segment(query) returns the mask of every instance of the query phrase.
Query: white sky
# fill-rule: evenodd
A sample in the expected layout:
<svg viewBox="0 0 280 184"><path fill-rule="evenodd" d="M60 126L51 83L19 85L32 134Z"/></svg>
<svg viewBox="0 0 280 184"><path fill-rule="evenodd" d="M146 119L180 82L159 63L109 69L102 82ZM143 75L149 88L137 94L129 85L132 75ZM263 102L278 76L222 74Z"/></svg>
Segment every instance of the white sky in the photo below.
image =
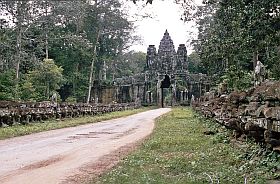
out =
<svg viewBox="0 0 280 184"><path fill-rule="evenodd" d="M148 12L152 14L153 18L146 18L140 21L137 21L135 24L137 27L135 34L141 36L143 40L142 43L140 43L131 47L131 50L134 50L146 52L148 45L155 45L157 49L165 31L167 29L170 35L173 40L176 51L179 44L186 44L189 53L192 51L191 47L189 43L192 39L196 38L197 30L193 26L196 24L192 23L185 23L180 19L183 11L180 9L180 5L175 4L172 0L154 0L152 5L148 4L147 6L143 7L140 5L131 5L130 12L131 15L140 14L144 14L142 13ZM201 2L201 0L196 0L197 3Z"/></svg>

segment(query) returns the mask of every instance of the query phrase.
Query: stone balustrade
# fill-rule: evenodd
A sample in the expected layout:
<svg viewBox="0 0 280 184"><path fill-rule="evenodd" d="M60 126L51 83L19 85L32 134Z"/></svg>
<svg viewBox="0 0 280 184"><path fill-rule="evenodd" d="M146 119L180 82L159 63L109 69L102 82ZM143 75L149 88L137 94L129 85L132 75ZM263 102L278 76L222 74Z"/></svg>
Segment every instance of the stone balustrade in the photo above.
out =
<svg viewBox="0 0 280 184"><path fill-rule="evenodd" d="M276 149L280 149L280 81L275 82L266 82L261 85L249 90L245 92L234 92L227 94L213 95L214 92L205 94L205 96L201 98L200 102L193 102L192 107L206 116L206 117L213 118L219 123L229 128L234 130L235 135L238 139L241 135L246 135L255 138L255 140L266 143L270 147Z"/></svg>
<svg viewBox="0 0 280 184"><path fill-rule="evenodd" d="M27 124L33 122L41 122L50 119L58 119L71 118L85 116L93 116L98 114L102 114L110 112L128 110L137 108L141 105L134 103L109 104L108 105L98 104L91 104L79 103L75 104L67 103L62 103L58 104L49 102L48 101L44 102L33 103L29 102L25 103L21 103L5 101L0 101L0 126L3 127L15 125L20 124Z"/></svg>

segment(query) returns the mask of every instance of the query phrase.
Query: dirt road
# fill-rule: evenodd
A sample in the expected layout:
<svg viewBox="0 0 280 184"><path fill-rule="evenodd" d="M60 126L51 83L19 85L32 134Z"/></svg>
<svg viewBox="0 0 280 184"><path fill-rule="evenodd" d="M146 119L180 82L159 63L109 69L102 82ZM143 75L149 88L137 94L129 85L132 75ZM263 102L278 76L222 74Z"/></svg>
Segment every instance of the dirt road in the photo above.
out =
<svg viewBox="0 0 280 184"><path fill-rule="evenodd" d="M103 170L110 167L117 162L118 158L133 147L136 142L144 138L152 132L154 125L154 119L159 116L171 110L167 108L162 108L141 113L123 118L116 119L93 124L90 124L77 127L56 130L29 135L0 141L0 184L40 184L75 183L79 183L90 175L97 174Z"/></svg>

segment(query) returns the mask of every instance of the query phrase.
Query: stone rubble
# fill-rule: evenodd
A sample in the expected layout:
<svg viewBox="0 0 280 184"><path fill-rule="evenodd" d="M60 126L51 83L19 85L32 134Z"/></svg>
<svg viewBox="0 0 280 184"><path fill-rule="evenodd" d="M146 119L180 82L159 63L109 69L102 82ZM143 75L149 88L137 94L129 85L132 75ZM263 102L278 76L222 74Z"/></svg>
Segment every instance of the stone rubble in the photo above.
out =
<svg viewBox="0 0 280 184"><path fill-rule="evenodd" d="M196 110L202 113L206 117L215 119L219 123L230 129L233 129L237 139L242 135L246 135L253 138L257 141L266 143L267 146L276 150L280 148L280 81L268 81L245 92L233 92L229 94L219 94L213 91L207 93L198 101L193 102L192 106Z"/></svg>

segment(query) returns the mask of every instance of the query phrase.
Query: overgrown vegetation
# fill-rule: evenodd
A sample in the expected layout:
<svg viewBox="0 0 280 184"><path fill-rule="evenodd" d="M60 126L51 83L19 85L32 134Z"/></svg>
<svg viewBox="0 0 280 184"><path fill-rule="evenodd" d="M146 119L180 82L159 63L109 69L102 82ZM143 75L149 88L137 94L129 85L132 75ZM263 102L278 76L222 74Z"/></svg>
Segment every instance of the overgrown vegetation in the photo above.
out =
<svg viewBox="0 0 280 184"><path fill-rule="evenodd" d="M279 168L279 155L273 152L269 152L264 150L256 144L247 143L237 147L231 142L227 130L215 123L200 117L189 108L177 108L157 120L154 132L150 138L143 144L139 150L133 153L122 161L119 165L93 183L112 183L117 184L132 183L194 183L192 184L207 183L266 183L267 179L278 176L275 171ZM216 135L204 135L205 130L214 132Z"/></svg>
<svg viewBox="0 0 280 184"><path fill-rule="evenodd" d="M236 0L232 1L226 0L203 0L202 4L189 0L176 0L175 2L181 6L183 12L181 18L184 21L195 21L198 29L198 38L194 38L193 43L195 52L190 55L189 60L189 72L205 73L213 77L216 83L220 83L225 78L230 81L229 86L230 90L242 90L252 86L251 80L251 76L256 65L257 60L261 61L269 71L267 78L280 80L278 69L280 61L280 17L279 0L268 0L264 1L256 0ZM132 0L136 3L140 3L140 0ZM147 4L153 2L153 0L147 0ZM244 74L244 78L240 77ZM232 75L234 78L232 81Z"/></svg>
<svg viewBox="0 0 280 184"><path fill-rule="evenodd" d="M230 86L233 89L243 89L247 87L250 82L250 76L256 65L257 60L261 61L270 71L269 78L279 79L279 73L276 69L280 62L280 51L279 47L280 29L280 12L278 0L268 0L264 1L254 0L250 1L244 0L226 1L228 0L204 0L202 6L197 6L196 11L193 17L196 21L199 30L198 39L194 41L195 50L199 56L205 71L210 75L226 76L228 80L232 80ZM240 82L245 85L239 85ZM243 74L246 77L242 78Z"/></svg>
<svg viewBox="0 0 280 184"><path fill-rule="evenodd" d="M122 1L118 0L68 1L25 1L21 0L17 1L0 1L0 53L0 100L21 100L30 101L48 99L53 91L58 91L63 101L68 98L80 101L90 94L89 90L93 79L111 80L117 76L124 76L140 72L145 62L145 53L132 53L122 54L138 38L133 35L134 27L122 5L133 2L137 4L148 3L152 4L153 0L142 1L136 0ZM264 1L254 0L237 0L233 1L223 0L203 0L203 5L198 5L192 0L175 0L174 3L180 4L182 8L182 20L186 21L195 20L199 31L198 38L193 41L195 53L190 55L189 71L206 73L210 75L218 75L216 82L220 82L222 76L232 83L228 86L233 89L243 89L251 85L250 76L258 59L270 70L269 74L270 78L280 79L278 68L280 61L279 37L280 39L280 19L279 0L268 0ZM53 81L58 85L51 91L42 92L43 88L48 88L48 84L43 84L32 81L28 75L42 69L41 65L44 59L53 59L54 63L58 68L62 68L61 72L64 80ZM122 70L124 65L127 70ZM244 74L245 78L239 78ZM232 74L235 80L231 79Z"/></svg>
<svg viewBox="0 0 280 184"><path fill-rule="evenodd" d="M252 73L244 71L239 69L234 65L230 66L229 67L221 77L220 76L221 81L223 81L227 83L228 90L232 91L235 90L245 90L252 86L252 81L254 80L252 74Z"/></svg>
<svg viewBox="0 0 280 184"><path fill-rule="evenodd" d="M53 1L49 0L41 1L1 1L0 4L0 74L0 100L15 100L34 101L47 100L51 97L53 92L58 91L63 101L68 98L82 101L88 94L89 85L94 81L89 81L90 77L94 79L110 80L116 76L128 75L135 72L139 71L139 66L146 62L143 53L124 53L130 45L138 39L133 35L133 22L128 19L127 11L124 9L123 2L119 0L109 0L103 1L99 0L87 1ZM127 70L123 70L122 66L133 65Z"/></svg>
<svg viewBox="0 0 280 184"><path fill-rule="evenodd" d="M78 118L69 118L61 120L50 120L42 122L35 123L31 123L27 125L21 125L11 126L3 128L0 128L0 139L4 139L19 136L45 131L63 128L76 126L90 123L94 123L106 120L122 117L127 116L141 112L145 111L152 108L153 107L149 107L131 110L113 112L99 115L82 117Z"/></svg>

